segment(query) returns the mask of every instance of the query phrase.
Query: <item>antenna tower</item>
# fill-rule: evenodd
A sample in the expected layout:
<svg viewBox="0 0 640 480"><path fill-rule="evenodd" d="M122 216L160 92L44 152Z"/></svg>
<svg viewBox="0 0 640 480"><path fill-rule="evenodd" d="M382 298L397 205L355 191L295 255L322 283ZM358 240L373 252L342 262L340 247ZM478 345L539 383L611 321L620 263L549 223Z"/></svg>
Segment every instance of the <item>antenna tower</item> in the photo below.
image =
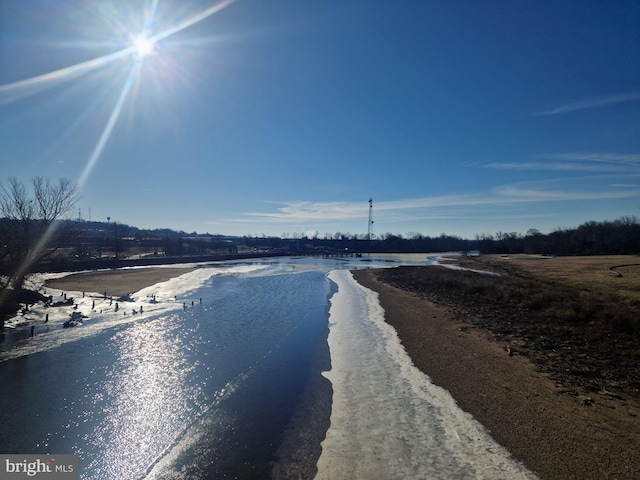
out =
<svg viewBox="0 0 640 480"><path fill-rule="evenodd" d="M369 209L368 226L367 241L370 242L372 234L374 221L373 220L373 207L372 198L370 198L369 201Z"/></svg>

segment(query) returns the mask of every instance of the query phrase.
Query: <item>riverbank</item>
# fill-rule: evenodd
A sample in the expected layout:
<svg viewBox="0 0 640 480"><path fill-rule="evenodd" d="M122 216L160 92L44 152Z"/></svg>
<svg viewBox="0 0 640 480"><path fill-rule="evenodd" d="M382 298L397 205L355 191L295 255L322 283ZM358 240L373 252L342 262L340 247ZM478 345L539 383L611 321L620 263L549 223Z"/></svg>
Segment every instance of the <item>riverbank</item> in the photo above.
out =
<svg viewBox="0 0 640 480"><path fill-rule="evenodd" d="M468 321L469 312L448 302L434 302L418 290L409 291L416 275L427 274L429 268L417 267L407 270L412 272L403 288L394 287L379 278L380 273L387 270L362 270L353 272L355 279L364 286L378 292L386 321L394 327L414 364L431 378L434 383L448 390L464 410L469 412L489 430L494 438L543 479L561 479L638 478L640 467L637 451L640 446L640 407L636 398L618 395L597 394L569 394L567 388L531 362L526 356L507 352L505 343L494 339L487 330ZM392 269L398 281L399 269Z"/></svg>

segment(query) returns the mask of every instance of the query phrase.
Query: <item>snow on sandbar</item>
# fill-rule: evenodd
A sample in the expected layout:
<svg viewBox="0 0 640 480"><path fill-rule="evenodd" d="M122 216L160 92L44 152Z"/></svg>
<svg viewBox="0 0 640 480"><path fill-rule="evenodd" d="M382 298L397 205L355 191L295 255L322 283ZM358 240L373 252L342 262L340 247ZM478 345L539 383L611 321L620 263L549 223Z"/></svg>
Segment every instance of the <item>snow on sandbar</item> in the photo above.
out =
<svg viewBox="0 0 640 480"><path fill-rule="evenodd" d="M435 385L413 365L393 328L384 321L384 312L379 304L377 294L357 284L349 271L331 271L329 278L338 284L338 292L331 298L329 344L333 369L324 375L332 382L334 390L330 428L322 445L322 453L318 463L318 479L344 478L389 479L393 478L440 479L464 478L491 479L533 479L537 477L513 459L507 451L493 440L483 426L470 415L460 409L447 391Z"/></svg>
<svg viewBox="0 0 640 480"><path fill-rule="evenodd" d="M65 343L99 334L106 329L119 325L181 310L189 294L203 285L214 276L246 273L265 267L257 265L228 265L201 266L192 271L163 282L144 288L130 295L131 301L122 301L96 292L64 291L43 286L46 279L62 277L70 273L49 273L33 275L29 280L29 287L52 296L54 303L73 297L73 305L47 308L41 303L32 306L28 312L21 313L6 322L8 329L25 330L31 326L35 326L35 336L18 339L11 345L0 349L0 361L55 348ZM78 312L84 316L83 324L79 326L63 329L63 323L71 318L73 312ZM189 299L188 305L195 299Z"/></svg>

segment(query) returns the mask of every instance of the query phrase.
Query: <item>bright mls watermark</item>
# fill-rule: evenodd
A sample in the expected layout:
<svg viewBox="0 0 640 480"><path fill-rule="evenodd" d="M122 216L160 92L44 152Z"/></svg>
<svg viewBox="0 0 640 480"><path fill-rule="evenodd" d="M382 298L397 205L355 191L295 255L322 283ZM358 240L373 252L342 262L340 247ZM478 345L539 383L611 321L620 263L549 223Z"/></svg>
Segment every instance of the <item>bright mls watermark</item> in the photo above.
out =
<svg viewBox="0 0 640 480"><path fill-rule="evenodd" d="M38 455L30 454L28 455L0 455L0 480L34 479L43 478L50 480L79 480L78 459L77 455Z"/></svg>

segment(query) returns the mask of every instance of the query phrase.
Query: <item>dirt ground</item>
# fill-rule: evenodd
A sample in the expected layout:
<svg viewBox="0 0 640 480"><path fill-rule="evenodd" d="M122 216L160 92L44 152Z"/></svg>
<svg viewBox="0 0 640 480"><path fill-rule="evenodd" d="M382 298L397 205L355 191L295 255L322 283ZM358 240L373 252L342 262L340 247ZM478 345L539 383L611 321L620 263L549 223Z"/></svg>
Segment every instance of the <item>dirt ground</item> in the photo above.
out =
<svg viewBox="0 0 640 480"><path fill-rule="evenodd" d="M105 293L109 296L118 297L124 296L160 282L166 281L193 270L193 267L182 267L167 266L158 267L123 269L76 273L60 278L45 281L46 287L64 290L89 292L101 294Z"/></svg>
<svg viewBox="0 0 640 480"><path fill-rule="evenodd" d="M395 269L357 271L353 274L360 283L378 292L389 323L393 325L414 363L436 383L449 390L462 408L469 412L488 428L496 440L509 449L515 456L544 479L592 479L609 478L632 479L640 478L640 403L633 386L622 385L616 390L582 388L580 381L569 383L569 372L554 372L564 369L562 361L553 360L554 350L536 349L535 334L526 340L532 352L538 352L537 359L523 352L508 350L520 332L516 329L510 332L511 337L496 335L490 328L490 317L510 318L509 312L501 311L499 304L485 310L479 322L473 295L458 303L458 291L448 292L439 282L437 288L429 288L429 281L422 283L420 279L431 272L430 267L410 267ZM557 259L517 259L526 266L514 265L514 259L495 257L474 261L475 268L505 269L504 262L525 270L511 270L532 275L534 265L544 271L535 273L564 283L566 275L578 287L611 292L610 286L617 277L607 271L610 266L634 263L637 258L621 257ZM544 321L528 322L545 330ZM589 359L590 365L599 360Z"/></svg>

